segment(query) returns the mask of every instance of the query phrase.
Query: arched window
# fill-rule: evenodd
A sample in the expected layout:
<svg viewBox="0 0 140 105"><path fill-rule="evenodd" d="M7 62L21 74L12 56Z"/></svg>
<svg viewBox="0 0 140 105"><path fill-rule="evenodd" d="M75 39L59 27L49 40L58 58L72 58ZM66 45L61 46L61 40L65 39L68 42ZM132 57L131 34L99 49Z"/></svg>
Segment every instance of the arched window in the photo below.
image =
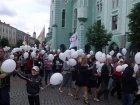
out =
<svg viewBox="0 0 140 105"><path fill-rule="evenodd" d="M65 22L66 14L66 10L64 8L62 11L62 27L65 27Z"/></svg>

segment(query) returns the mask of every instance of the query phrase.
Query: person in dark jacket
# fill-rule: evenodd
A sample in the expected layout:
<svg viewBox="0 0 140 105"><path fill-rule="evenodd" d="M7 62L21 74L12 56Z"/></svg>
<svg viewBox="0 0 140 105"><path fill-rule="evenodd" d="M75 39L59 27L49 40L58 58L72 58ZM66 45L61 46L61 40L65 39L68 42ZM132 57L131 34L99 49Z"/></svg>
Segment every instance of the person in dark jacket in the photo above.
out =
<svg viewBox="0 0 140 105"><path fill-rule="evenodd" d="M133 59L129 59L131 60L128 60L128 68L127 66L122 75L122 85L123 99L123 105L132 105L133 103L133 93L138 90L136 80L136 74L134 73L134 69L133 68L135 64L134 60Z"/></svg>
<svg viewBox="0 0 140 105"><path fill-rule="evenodd" d="M0 105L10 105L10 94L9 96L10 88L10 76L14 74L14 72L8 73L7 74L0 70ZM0 67L2 64L6 59L4 57L4 52L3 48L0 47Z"/></svg>
<svg viewBox="0 0 140 105"><path fill-rule="evenodd" d="M19 72L18 71L18 76L27 81L27 86L28 100L30 105L40 105L39 96L39 91L40 89L43 90L43 86L42 88L41 83L42 85L41 81L41 77L39 75L39 67L38 66L34 66L31 71L31 74L23 74Z"/></svg>
<svg viewBox="0 0 140 105"><path fill-rule="evenodd" d="M100 79L101 77L101 82L100 86L98 90L98 98L102 95L104 94L104 99L108 100L109 90L108 88L109 80L110 79L113 72L113 68L111 64L112 60L112 58L108 58L104 63L104 64L101 69L101 74Z"/></svg>

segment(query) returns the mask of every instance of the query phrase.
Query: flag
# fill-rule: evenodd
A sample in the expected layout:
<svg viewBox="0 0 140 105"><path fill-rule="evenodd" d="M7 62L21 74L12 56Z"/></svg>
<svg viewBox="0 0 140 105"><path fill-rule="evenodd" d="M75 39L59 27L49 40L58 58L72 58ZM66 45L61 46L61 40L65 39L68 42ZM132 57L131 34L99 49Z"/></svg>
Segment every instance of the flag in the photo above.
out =
<svg viewBox="0 0 140 105"><path fill-rule="evenodd" d="M38 39L41 44L45 39L45 25L42 30L37 39Z"/></svg>
<svg viewBox="0 0 140 105"><path fill-rule="evenodd" d="M40 43L39 48L39 49L43 49L43 41L45 41L45 26L44 26L37 39L38 39Z"/></svg>

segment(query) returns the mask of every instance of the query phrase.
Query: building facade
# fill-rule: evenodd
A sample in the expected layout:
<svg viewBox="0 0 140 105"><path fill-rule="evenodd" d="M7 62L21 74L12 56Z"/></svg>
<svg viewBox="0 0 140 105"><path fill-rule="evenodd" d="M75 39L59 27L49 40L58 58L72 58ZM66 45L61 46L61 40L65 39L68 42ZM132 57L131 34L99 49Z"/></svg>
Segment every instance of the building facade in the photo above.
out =
<svg viewBox="0 0 140 105"><path fill-rule="evenodd" d="M3 38L7 38L9 42L9 44L11 47L16 46L16 44L18 40L23 40L25 36L25 38L26 40L29 45L34 45L35 41L35 38L32 38L29 34L19 30L13 27L8 24L4 23L6 22L1 22L0 20L0 40Z"/></svg>
<svg viewBox="0 0 140 105"><path fill-rule="evenodd" d="M16 44L16 28L13 27L8 24L4 23L6 22L1 22L0 20L0 40L3 38L7 38L9 42L9 44L14 45Z"/></svg>
<svg viewBox="0 0 140 105"><path fill-rule="evenodd" d="M98 22L105 26L105 28L108 32L112 32L113 36L111 42L110 40L109 45L104 48L106 52L108 52L112 50L120 51L124 47L131 51L131 45L127 40L127 33L129 33L128 25L129 21L127 17L133 7L134 4L140 1L140 0L52 0L51 4L50 15L50 25L47 37L51 37L51 39L48 43L51 49L56 49L61 48L62 45L66 47L66 49L68 49L70 45L69 39L71 35L75 32L79 33L78 34L78 49L83 48L81 49L86 49L86 45L87 45L85 34L87 30L87 28L93 24L94 22Z"/></svg>

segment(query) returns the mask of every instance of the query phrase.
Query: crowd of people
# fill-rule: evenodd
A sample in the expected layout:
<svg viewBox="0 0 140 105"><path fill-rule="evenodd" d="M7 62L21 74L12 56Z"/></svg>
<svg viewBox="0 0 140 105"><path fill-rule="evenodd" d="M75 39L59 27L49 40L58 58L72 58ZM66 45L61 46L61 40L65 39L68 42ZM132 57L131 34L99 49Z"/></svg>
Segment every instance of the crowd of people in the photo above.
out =
<svg viewBox="0 0 140 105"><path fill-rule="evenodd" d="M90 55L88 58L86 53L84 53L76 58L74 58L77 62L75 66L71 66L68 62L70 58L66 57L64 61L59 58L59 56L60 52L53 52L47 51L43 54L41 54L37 49L35 57L31 58L31 53L32 51L29 52L29 56L25 59L23 55L25 51L23 49L22 51L14 53L14 59L17 65L16 70L13 71L15 72L5 74L0 69L0 105L10 105L10 99L9 95L10 89L10 76L14 76L17 75L21 78L27 81L27 89L29 104L32 105L40 105L39 96L39 90L43 90L42 84L42 80L44 76L45 85L51 84L49 82L49 81L52 74L57 73L61 73L63 76L63 80L61 84L59 86L58 91L63 92L63 87L67 87L68 91L68 95L72 97L76 100L80 99L79 93L80 91L84 91L83 92L84 103L90 105L89 98L89 94L93 93L93 100L98 102L102 100L100 98L103 94L105 100L109 100L108 96L110 95L113 96L116 92L117 94L117 98L118 100L122 100L122 104L125 105L133 105L139 101L140 99L139 88L140 90L140 71L135 72L134 70L135 60L131 58L132 59L127 59L123 56L119 56L119 58L115 57L111 57L105 58L107 59L102 62L101 61L102 65L101 70L99 70L96 57L94 55ZM0 65L5 61L3 60L9 59L10 53L5 53L3 49L4 48L0 48ZM116 69L118 65L124 65L122 64L127 64L128 66L120 71L117 71ZM48 57L49 53L54 55L54 59L50 60ZM72 90L74 87L75 91L73 92ZM51 87L53 88L52 84Z"/></svg>

